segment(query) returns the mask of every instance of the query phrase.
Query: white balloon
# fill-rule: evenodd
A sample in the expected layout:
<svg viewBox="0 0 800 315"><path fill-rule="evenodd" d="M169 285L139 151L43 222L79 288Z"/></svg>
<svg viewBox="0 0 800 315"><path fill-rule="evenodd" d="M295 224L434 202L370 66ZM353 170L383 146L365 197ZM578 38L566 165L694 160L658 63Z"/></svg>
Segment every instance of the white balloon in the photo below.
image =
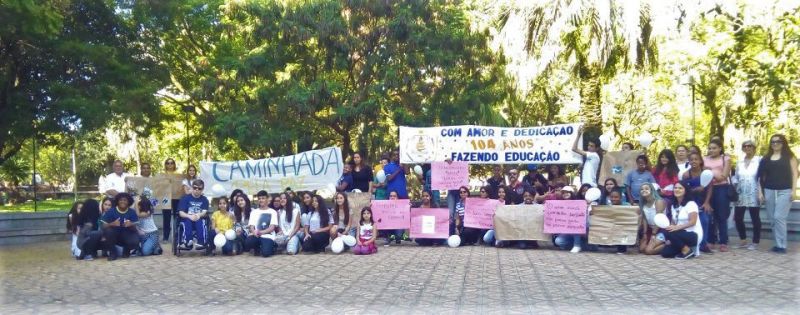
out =
<svg viewBox="0 0 800 315"><path fill-rule="evenodd" d="M212 192L216 195L223 195L225 194L225 190L223 186L221 184L217 183L212 186Z"/></svg>
<svg viewBox="0 0 800 315"><path fill-rule="evenodd" d="M654 223L660 228L665 228L669 226L670 222L666 215L663 213L659 213L655 215L654 219Z"/></svg>
<svg viewBox="0 0 800 315"><path fill-rule="evenodd" d="M299 237L297 236L293 236L287 243L287 253L292 255L296 254L299 250Z"/></svg>
<svg viewBox="0 0 800 315"><path fill-rule="evenodd" d="M711 170L705 170L701 172L700 178L700 182L703 187L704 187L708 186L711 182L713 178L713 174Z"/></svg>
<svg viewBox="0 0 800 315"><path fill-rule="evenodd" d="M355 193L360 193L363 192L359 189L354 189L350 192Z"/></svg>
<svg viewBox="0 0 800 315"><path fill-rule="evenodd" d="M350 247L351 247L355 246L357 242L355 238L356 237L354 237L350 235L346 235L342 237L343 239L344 244Z"/></svg>
<svg viewBox="0 0 800 315"><path fill-rule="evenodd" d="M234 230L230 229L231 230L227 230L224 234L226 239L228 240L232 240L236 239L236 234Z"/></svg>
<svg viewBox="0 0 800 315"><path fill-rule="evenodd" d="M214 244L217 248L221 248L226 244L227 240L225 235L221 233L219 234L217 234L214 238Z"/></svg>
<svg viewBox="0 0 800 315"><path fill-rule="evenodd" d="M611 137L605 134L604 134L599 137L601 150L602 149L606 151L609 150L611 142Z"/></svg>
<svg viewBox="0 0 800 315"><path fill-rule="evenodd" d="M331 243L331 250L336 254L340 254L344 249L344 243L341 237L337 238Z"/></svg>
<svg viewBox="0 0 800 315"><path fill-rule="evenodd" d="M379 170L376 175L376 180L377 178L378 182L383 183L386 181L386 175L384 171L383 170Z"/></svg>
<svg viewBox="0 0 800 315"><path fill-rule="evenodd" d="M593 188L588 189L585 194L585 200L590 202L598 200L601 196L601 190L595 187L591 187Z"/></svg>
<svg viewBox="0 0 800 315"><path fill-rule="evenodd" d="M654 137L648 132L646 131L640 135L638 139L643 148L647 148L654 141Z"/></svg>
<svg viewBox="0 0 800 315"><path fill-rule="evenodd" d="M457 235L453 235L448 238L447 242L449 246L454 248L459 246L461 242L461 240L459 236Z"/></svg>
<svg viewBox="0 0 800 315"><path fill-rule="evenodd" d="M419 165L415 165L413 170L414 170L415 173L419 175L423 175L422 167Z"/></svg>

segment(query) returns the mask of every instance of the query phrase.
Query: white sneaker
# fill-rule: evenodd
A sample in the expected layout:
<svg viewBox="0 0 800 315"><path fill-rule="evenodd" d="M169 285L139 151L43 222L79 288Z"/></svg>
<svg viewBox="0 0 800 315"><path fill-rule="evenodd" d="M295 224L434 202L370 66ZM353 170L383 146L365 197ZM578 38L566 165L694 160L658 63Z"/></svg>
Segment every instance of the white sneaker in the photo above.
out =
<svg viewBox="0 0 800 315"><path fill-rule="evenodd" d="M753 250L757 250L758 246L757 244L752 244L752 243L747 246L747 249L752 251Z"/></svg>
<svg viewBox="0 0 800 315"><path fill-rule="evenodd" d="M582 250L580 246L574 246L571 250L570 252L573 253L578 253L582 251L580 250Z"/></svg>

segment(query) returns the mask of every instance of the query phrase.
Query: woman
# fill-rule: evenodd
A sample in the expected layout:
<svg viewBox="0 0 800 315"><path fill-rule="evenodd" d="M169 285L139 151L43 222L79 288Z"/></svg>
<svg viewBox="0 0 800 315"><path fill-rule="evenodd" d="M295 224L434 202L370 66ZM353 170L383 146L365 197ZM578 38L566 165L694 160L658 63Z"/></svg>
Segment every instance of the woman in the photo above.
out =
<svg viewBox="0 0 800 315"><path fill-rule="evenodd" d="M680 182L674 185L672 205L669 208L669 216L671 224L665 228L666 232L665 237L667 245L662 250L661 255L665 258L671 258L688 259L696 256L695 248L702 237L703 231L698 218L699 209L696 203L689 198L687 194L688 190L685 182Z"/></svg>
<svg viewBox="0 0 800 315"><path fill-rule="evenodd" d="M148 198L142 197L137 204L135 209L139 220L136 225L140 240L140 254L143 256L156 255L160 255L162 251L159 244L158 229L153 219L152 204Z"/></svg>
<svg viewBox="0 0 800 315"><path fill-rule="evenodd" d="M167 243L172 233L172 215L177 212L177 210L181 196L174 196L171 200L171 209L162 209L162 222L163 236L162 240ZM167 158L164 163L164 174L177 174L177 169L175 160L171 158Z"/></svg>
<svg viewBox="0 0 800 315"><path fill-rule="evenodd" d="M85 260L89 261L94 259L101 244L102 233L99 230L99 219L101 214L100 205L96 200L90 198L83 202L83 206L77 218L77 223L80 229L78 233L77 243L80 250L80 256L78 256L78 260ZM109 200L109 208L111 203Z"/></svg>
<svg viewBox="0 0 800 315"><path fill-rule="evenodd" d="M676 163L678 167L679 171L678 178L682 178L683 173L685 173L690 167L688 158L689 154L688 148L684 145L678 145L675 152L676 156Z"/></svg>
<svg viewBox="0 0 800 315"><path fill-rule="evenodd" d="M332 217L334 224L334 229L330 230L332 240L345 235L355 236L356 234L355 228L351 226L350 209L349 202L346 194L342 192L337 192L334 196L334 200L335 204L332 213Z"/></svg>
<svg viewBox="0 0 800 315"><path fill-rule="evenodd" d="M668 149L665 149L660 152L658 159L658 163L656 167L653 171L653 175L659 188L658 192L661 196L670 197L672 196L672 191L673 185L679 181L678 175L680 171L676 162L676 158L672 151Z"/></svg>
<svg viewBox="0 0 800 315"><path fill-rule="evenodd" d="M742 150L744 153L744 158L736 164L735 172L734 172L736 187L739 197L738 201L735 202L734 215L735 224L740 240L739 248L746 248L750 250L756 250L760 241L761 220L759 216L760 212L760 204L762 200L760 197L761 188L757 176L761 157L755 155L755 142L748 140L742 143ZM752 243L748 244L746 237L746 228L744 222L744 216L745 212L749 212L753 229Z"/></svg>
<svg viewBox="0 0 800 315"><path fill-rule="evenodd" d="M514 203L511 201L517 198L510 198L508 197L509 193L514 193L509 191L505 186L499 186L497 190L498 201L502 204L506 205L510 205Z"/></svg>
<svg viewBox="0 0 800 315"><path fill-rule="evenodd" d="M187 168L186 172L186 176L184 180L182 181L184 188L185 194L188 194L187 195L192 193L192 183L196 178L197 180L197 170L195 166L190 164Z"/></svg>
<svg viewBox="0 0 800 315"><path fill-rule="evenodd" d="M235 217L237 223L246 226L250 218L250 214L252 210L251 202L246 195L243 194L235 197L232 207L233 213Z"/></svg>
<svg viewBox="0 0 800 315"><path fill-rule="evenodd" d="M705 168L701 153L693 153L689 154L690 167L683 175L682 179L689 190L688 195L697 205L702 205L699 212L699 220L704 231L710 231L712 222L711 218L711 214L709 210L712 207L706 203L706 198L711 188L710 186L704 188L701 184L700 177L702 172ZM708 233L704 233L700 243L700 251L707 254L713 254L713 251L708 247L707 243Z"/></svg>
<svg viewBox="0 0 800 315"><path fill-rule="evenodd" d="M466 227L463 224L465 212L465 204L466 200L469 196L469 189L465 186L459 187L459 194L460 198L456 205L456 214L454 218L454 224L455 234L461 236L461 245L474 245L478 240L480 230L472 228Z"/></svg>
<svg viewBox="0 0 800 315"><path fill-rule="evenodd" d="M390 246L391 241L394 240L396 245L401 244L401 240L403 239L404 231L403 229L392 229L390 230L384 230L383 232L386 237L386 242L383 246ZM393 190L388 192L388 200L399 200L399 193Z"/></svg>
<svg viewBox="0 0 800 315"><path fill-rule="evenodd" d="M609 178L605 180L603 188L601 190L601 197L597 200L598 204L610 204L609 195L614 191L619 191L621 194L623 190L617 183L616 179L613 178ZM627 200L626 196L623 193L622 196L623 200Z"/></svg>
<svg viewBox="0 0 800 315"><path fill-rule="evenodd" d="M578 200L585 200L585 196L587 191L593 187L589 184L584 184L579 187L576 198Z"/></svg>
<svg viewBox="0 0 800 315"><path fill-rule="evenodd" d="M235 205L235 201L236 201L238 197L244 195L244 192L240 189L234 189L231 193L227 200L229 200L230 204L229 209L225 209L232 213L234 212Z"/></svg>
<svg viewBox="0 0 800 315"><path fill-rule="evenodd" d="M568 184L569 180L565 173L565 169L561 165L555 164L549 166L548 169L547 175L549 189L552 190L559 188L557 187L562 187Z"/></svg>
<svg viewBox="0 0 800 315"><path fill-rule="evenodd" d="M645 183L640 188L641 201L639 205L640 223L640 229L642 236L639 245L639 252L648 255L659 255L664 246L664 238L663 234L659 237L660 230L655 224L655 216L659 213L665 213L666 204L651 183Z"/></svg>
<svg viewBox="0 0 800 315"><path fill-rule="evenodd" d="M438 208L438 205L434 203L431 192L425 189L421 194L421 203L415 208ZM418 238L414 241L420 246L428 246L439 245L444 244L445 240L441 239L426 239Z"/></svg>
<svg viewBox="0 0 800 315"><path fill-rule="evenodd" d="M277 246L286 248L287 254L293 255L297 253L299 249L299 244L303 234L300 230L300 213L299 209L295 209L295 205L288 193L283 192L279 196L280 204L281 208L278 212L279 229L275 241Z"/></svg>
<svg viewBox="0 0 800 315"><path fill-rule="evenodd" d="M371 182L373 181L373 177L372 168L364 161L362 153L357 152L353 154L353 163L351 168L351 172L353 180L354 189L358 189L362 192L367 192L372 193L372 187Z"/></svg>
<svg viewBox="0 0 800 315"><path fill-rule="evenodd" d="M330 241L330 231L333 227L333 223L330 217L330 213L325 204L324 198L318 195L313 197L311 209L312 209L309 215L309 224L305 226L304 235L305 233L304 240L302 247L304 252L313 253L323 252Z"/></svg>
<svg viewBox="0 0 800 315"><path fill-rule="evenodd" d="M787 245L787 235L786 222L789 212L793 195L797 188L796 185L798 177L798 162L794 154L789 148L789 144L785 136L781 134L776 134L771 137L769 149L766 156L762 158L758 170L758 179L764 191L759 197L765 201L766 211L772 219L772 233L775 239L775 245L771 251L781 254L785 254Z"/></svg>
<svg viewBox="0 0 800 315"><path fill-rule="evenodd" d="M479 188L479 197L482 199L489 199L490 197L490 195L487 186L486 186Z"/></svg>
<svg viewBox="0 0 800 315"><path fill-rule="evenodd" d="M122 257L126 258L130 256L130 251L139 247L139 237L135 227L138 217L134 210L130 210L130 207L133 203L133 199L128 193L119 193L114 198L115 207L105 213L101 219L106 248L109 253L108 261L116 260L118 256L115 246L119 245L123 247L122 253Z"/></svg>
<svg viewBox="0 0 800 315"><path fill-rule="evenodd" d="M730 186L729 181L729 177L731 170L730 157L724 154L722 143L718 139L713 139L709 142L708 149L708 154L704 159L704 163L706 168L712 171L713 175L710 192L706 198L707 210L711 211L713 223L710 231L706 231L709 235L708 239L709 247L713 250L718 242L719 244L719 252L728 252L728 227L727 222L730 215L730 200L728 192Z"/></svg>

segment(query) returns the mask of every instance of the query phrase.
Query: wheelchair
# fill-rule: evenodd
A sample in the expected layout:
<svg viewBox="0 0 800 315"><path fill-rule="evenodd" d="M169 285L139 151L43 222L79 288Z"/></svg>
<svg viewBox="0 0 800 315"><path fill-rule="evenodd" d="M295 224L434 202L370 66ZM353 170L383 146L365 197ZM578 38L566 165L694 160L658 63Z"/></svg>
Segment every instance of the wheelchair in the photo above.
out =
<svg viewBox="0 0 800 315"><path fill-rule="evenodd" d="M173 211L172 219L173 225L172 251L174 256L178 257L182 256L182 252L199 252L196 250L187 250L181 248L181 243L183 240L183 227L181 223L181 219L179 215L179 211ZM199 250L203 255L208 256L213 255L213 239L211 239L211 225L210 214L200 219L205 222L206 228L206 233L207 237L203 245L205 249Z"/></svg>

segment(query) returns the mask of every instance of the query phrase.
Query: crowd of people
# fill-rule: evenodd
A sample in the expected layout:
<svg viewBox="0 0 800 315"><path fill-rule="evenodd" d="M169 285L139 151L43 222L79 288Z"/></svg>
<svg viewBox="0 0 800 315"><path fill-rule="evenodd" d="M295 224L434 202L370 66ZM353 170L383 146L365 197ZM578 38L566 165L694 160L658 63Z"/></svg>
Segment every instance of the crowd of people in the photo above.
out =
<svg viewBox="0 0 800 315"><path fill-rule="evenodd" d="M161 245L172 237L172 217L175 210L182 234L177 242L182 250L219 250L225 255L248 253L265 257L284 252L289 254L322 252L341 237L354 254L365 255L377 253L379 239L385 247L411 241L421 246L443 245L447 240L433 239L409 239L405 230L382 230L374 220L371 208L353 209L358 218L352 220L348 192L370 193L373 200L408 199L413 196L412 207L436 208L448 207L450 215L450 235L459 235L461 245L480 245L502 247L539 248L538 241L498 241L493 230L481 230L464 226L465 200L473 194L468 186L448 191L442 203L441 191L431 190L431 165L423 165L420 172L400 163L398 149L381 156L380 165L373 169L360 153L353 154L336 186L336 191L331 202L311 191L295 192L289 188L277 194L260 191L252 198L237 188L227 197L217 198L213 204L204 195L205 183L197 177L197 169L191 165L186 168L183 197L172 201L172 209L164 209L161 234L153 219L153 203L145 196L133 196L126 192L124 167L121 161L114 161L113 170L99 185L105 197L99 202L91 198L75 204L69 214L67 226L73 237L72 253L77 259L91 260L101 254L113 261L119 257L157 255L163 252ZM590 221L592 205L626 205L638 207L640 230L636 248L640 253L668 258L692 258L700 253L728 252L730 248L727 223L732 209L740 248L758 250L761 230L760 209L763 204L770 218L775 245L771 252L785 253L787 245L786 223L798 176L798 160L789 148L786 137L778 134L771 137L765 156L758 156L754 141L744 141L738 160L725 151L720 140L713 137L704 153L699 147L680 145L659 151L653 167L646 153L637 157L636 168L627 174L622 184L611 178L598 182L603 153L597 140L588 140L585 148L580 148L577 139L572 149L585 158L578 174L580 185L572 186L563 165L527 166L527 175L521 176L520 169L496 165L475 197L495 199L506 205L543 203L548 200L586 200L587 191L595 187L601 191L599 199L587 200ZM603 250L601 246L589 244L586 234L552 235L554 247L574 252ZM164 173L176 173L176 161L168 158L164 164ZM744 216L750 214L753 235L747 240ZM139 176L152 176L151 165L142 163ZM656 221L659 214L665 214L670 223L660 228ZM213 240L220 234L225 235L224 246L217 246ZM714 174L710 183L703 183L704 170ZM629 246L614 246L617 253L627 253ZM411 181L419 183L419 192L409 197L409 191L417 191ZM633 144L625 143L622 150L634 150Z"/></svg>

